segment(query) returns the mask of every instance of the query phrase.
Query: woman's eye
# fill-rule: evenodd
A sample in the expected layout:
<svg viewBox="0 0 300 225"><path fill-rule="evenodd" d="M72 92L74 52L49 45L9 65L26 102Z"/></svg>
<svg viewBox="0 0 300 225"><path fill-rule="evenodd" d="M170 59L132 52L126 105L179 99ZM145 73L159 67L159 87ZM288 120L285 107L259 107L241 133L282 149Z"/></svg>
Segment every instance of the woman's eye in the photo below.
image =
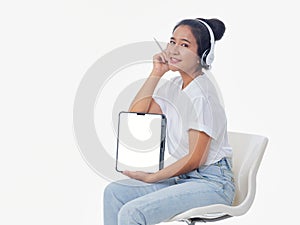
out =
<svg viewBox="0 0 300 225"><path fill-rule="evenodd" d="M180 44L180 46L185 47L189 47L189 45L185 43L181 43L183 44ZM169 43L172 45L176 45L175 41L171 40L170 41Z"/></svg>
<svg viewBox="0 0 300 225"><path fill-rule="evenodd" d="M180 45L183 47L190 47L186 44L184 43Z"/></svg>

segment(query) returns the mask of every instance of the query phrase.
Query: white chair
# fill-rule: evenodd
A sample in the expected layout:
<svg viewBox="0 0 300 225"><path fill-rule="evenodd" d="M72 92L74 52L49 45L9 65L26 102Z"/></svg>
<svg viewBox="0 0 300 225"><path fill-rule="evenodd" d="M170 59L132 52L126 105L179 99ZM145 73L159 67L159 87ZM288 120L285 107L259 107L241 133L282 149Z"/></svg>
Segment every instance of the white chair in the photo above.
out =
<svg viewBox="0 0 300 225"><path fill-rule="evenodd" d="M256 189L256 175L268 142L267 138L263 136L233 132L229 132L229 142L233 149L233 170L236 188L236 193L234 202L232 206L217 204L204 207L194 208L175 216L166 222L177 221L183 221L190 225L194 225L198 222L211 222L220 220L235 216L240 216L246 213L251 206L254 200Z"/></svg>

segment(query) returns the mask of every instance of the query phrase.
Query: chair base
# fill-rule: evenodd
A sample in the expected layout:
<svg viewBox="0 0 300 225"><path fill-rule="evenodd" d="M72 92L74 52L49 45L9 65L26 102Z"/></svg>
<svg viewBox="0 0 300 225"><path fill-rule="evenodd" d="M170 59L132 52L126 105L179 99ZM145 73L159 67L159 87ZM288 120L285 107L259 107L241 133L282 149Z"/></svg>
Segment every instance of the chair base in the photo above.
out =
<svg viewBox="0 0 300 225"><path fill-rule="evenodd" d="M220 217L214 218L193 218L185 220L183 221L185 222L189 225L194 225L197 223L195 222L200 222L204 223L209 222L214 222L225 219L233 217L229 215L225 215Z"/></svg>

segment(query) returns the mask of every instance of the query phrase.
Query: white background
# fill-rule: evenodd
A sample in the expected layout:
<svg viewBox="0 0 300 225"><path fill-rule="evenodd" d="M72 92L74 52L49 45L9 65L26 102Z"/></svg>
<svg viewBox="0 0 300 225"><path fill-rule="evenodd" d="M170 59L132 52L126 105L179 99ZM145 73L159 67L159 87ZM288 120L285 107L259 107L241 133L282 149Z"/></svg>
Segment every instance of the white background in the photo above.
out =
<svg viewBox="0 0 300 225"><path fill-rule="evenodd" d="M227 28L224 38L216 45L216 59L213 66L213 72L222 90L227 112L229 130L266 135L270 140L258 174L257 192L254 204L246 215L216 223L229 224L280 223L295 224L298 219L296 205L299 201L298 165L299 161L299 118L300 110L298 96L300 96L298 64L299 40L298 24L299 16L297 1L263 1L259 0L243 1L234 0L212 1L182 1L134 0L120 1L72 0L33 1L10 0L0 2L0 77L0 102L1 106L0 129L1 138L0 145L0 224L13 225L17 224L44 225L97 225L102 224L102 193L107 182L90 169L81 156L73 134L72 116L73 104L77 88L85 72L100 57L115 48L135 42L152 40L153 36L162 41L168 41L173 27L180 19L199 17L217 17L225 22Z"/></svg>

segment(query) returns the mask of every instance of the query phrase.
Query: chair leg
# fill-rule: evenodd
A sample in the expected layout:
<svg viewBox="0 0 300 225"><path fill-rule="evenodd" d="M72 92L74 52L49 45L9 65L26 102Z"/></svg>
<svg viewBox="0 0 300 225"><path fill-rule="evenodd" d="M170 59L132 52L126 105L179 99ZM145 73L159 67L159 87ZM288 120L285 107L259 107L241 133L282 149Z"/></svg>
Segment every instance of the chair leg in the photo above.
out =
<svg viewBox="0 0 300 225"><path fill-rule="evenodd" d="M196 222L194 221L190 222L186 222L189 224L187 225L196 225Z"/></svg>
<svg viewBox="0 0 300 225"><path fill-rule="evenodd" d="M196 221L186 220L184 221L189 225L196 225Z"/></svg>

